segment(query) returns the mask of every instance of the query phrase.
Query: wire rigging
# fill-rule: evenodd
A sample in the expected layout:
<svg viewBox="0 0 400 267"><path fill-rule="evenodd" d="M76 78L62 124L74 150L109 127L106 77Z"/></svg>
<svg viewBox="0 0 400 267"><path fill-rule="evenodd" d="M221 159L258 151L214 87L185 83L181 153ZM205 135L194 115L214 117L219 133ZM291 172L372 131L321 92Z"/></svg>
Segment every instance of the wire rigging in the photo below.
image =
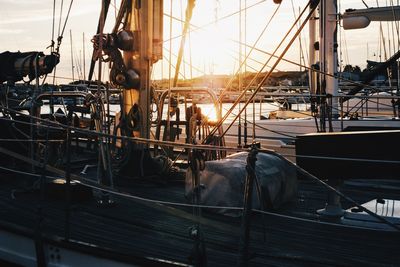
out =
<svg viewBox="0 0 400 267"><path fill-rule="evenodd" d="M369 7L364 0L361 0L363 4L364 4L366 8L370 8Z"/></svg>
<svg viewBox="0 0 400 267"><path fill-rule="evenodd" d="M265 67L273 57L289 35L299 20L307 10L311 3L310 0L308 3L292 26L290 28L284 37L278 45L272 54L258 73L257 73L246 87L244 91L240 94L238 98L233 104L231 108L217 124L214 128L210 133L211 136L215 134L218 129L230 114L240 101L243 98L244 94L248 91L250 87L256 80ZM268 79L274 69L278 64L293 42L295 37L297 37L298 32L304 27L309 18L313 14L309 13L306 20L303 22L302 26L291 40L284 50L281 55L274 64L268 74L263 77L261 81L257 86L252 95L245 103L244 108L246 108L249 103L254 97L257 94L265 80ZM234 119L230 124L225 132L232 126L235 121ZM244 111L241 109L238 115L239 115ZM314 11L315 9L317 7L314 7Z"/></svg>
<svg viewBox="0 0 400 267"><path fill-rule="evenodd" d="M250 47L250 51L246 54L244 59L243 62L239 62L239 66L238 69L232 77L228 82L224 89L221 93L222 96L225 91L229 90L229 89L233 82L236 75L237 76L239 72L239 71L244 63L248 61L247 60L250 56L253 51L254 50L255 50L257 45L264 34L268 28L270 24L278 12L279 9L281 5L278 5L276 9L274 11L272 15L269 19L267 23L261 32L258 36L256 40L252 46L248 46ZM252 80L246 87L253 82ZM219 101L221 101L221 97L220 96ZM269 63L268 61L266 65Z"/></svg>
<svg viewBox="0 0 400 267"><path fill-rule="evenodd" d="M53 0L53 4L52 19L52 28L51 39L51 43L49 47L48 48L50 47L52 53L53 51L54 53L54 47L55 43L54 39L55 29L55 14L56 4L56 0Z"/></svg>
<svg viewBox="0 0 400 267"><path fill-rule="evenodd" d="M206 24L200 26L196 26L192 24L189 25L192 27L193 27L193 29L189 29L188 33L193 32L206 28L205 27L211 26L218 22L226 19L236 15L240 13L241 11L242 10L238 10L225 16L223 16L217 19ZM249 8L255 7L262 3L268 1L266 0L262 0L258 2L257 2L252 5L249 6L245 9L251 9ZM170 39L176 39L181 37L183 35L176 35L178 36L170 37L170 38L163 41L165 43L170 41ZM169 14L163 14L168 17L170 16L174 19L181 21L181 20L175 17L173 17Z"/></svg>

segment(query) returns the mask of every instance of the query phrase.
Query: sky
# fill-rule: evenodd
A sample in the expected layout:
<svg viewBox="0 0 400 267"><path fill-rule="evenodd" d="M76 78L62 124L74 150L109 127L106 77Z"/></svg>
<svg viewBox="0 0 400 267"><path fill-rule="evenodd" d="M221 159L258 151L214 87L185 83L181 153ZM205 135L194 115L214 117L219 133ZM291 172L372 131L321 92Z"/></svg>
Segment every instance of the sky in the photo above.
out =
<svg viewBox="0 0 400 267"><path fill-rule="evenodd" d="M252 46L276 9L279 8L276 14L257 44L257 48L269 52L273 51L291 25L301 9L305 7L307 0L283 0L281 6L274 4L272 0L197 0L191 24L201 29L193 30L185 48L184 63L181 72L181 77L189 78L209 74L231 74L236 72L239 66L239 56L243 59L249 48L237 45L238 40ZM0 0L0 51L43 51L48 53L52 35L53 0ZM101 0L74 0L71 13L65 30L61 47L61 61L57 68L57 76L72 78L71 49L74 61L74 79L82 78L84 60L87 72L92 50L91 38L96 30ZM339 30L341 64L359 65L363 69L367 59L379 61L379 55L384 56L379 44L379 23L373 22L367 29L346 31ZM182 23L178 20L172 20L172 29L170 33L170 16L164 16L164 60L154 65L153 78L173 76L174 69L168 66L170 60L175 65L180 39L176 38L169 42L170 37L177 37L182 32ZM164 12L174 17L184 19L186 0L164 0ZM252 52L243 71L257 71L268 58L264 53ZM365 8L361 0L338 0L341 14L348 8ZM297 41L290 49L285 57L296 62L302 61L300 54L300 45ZM111 0L111 4L108 23L104 32L110 31L120 0ZM306 27L301 36L304 59L307 61L308 31ZM54 29L56 38L58 34L61 1L57 0L55 8L56 16ZM299 66L283 63L277 66L277 70L298 70ZM63 25L70 0L64 0L61 21ZM377 0L363 0L370 7L377 7ZM391 34L391 26L384 22L384 32ZM247 10L232 16L227 16L237 11L241 7ZM390 0L383 0L380 5L396 1ZM388 50L390 41L385 41ZM85 59L83 59L83 50L85 50ZM58 79L59 83L67 81ZM73 39L71 44L70 33Z"/></svg>

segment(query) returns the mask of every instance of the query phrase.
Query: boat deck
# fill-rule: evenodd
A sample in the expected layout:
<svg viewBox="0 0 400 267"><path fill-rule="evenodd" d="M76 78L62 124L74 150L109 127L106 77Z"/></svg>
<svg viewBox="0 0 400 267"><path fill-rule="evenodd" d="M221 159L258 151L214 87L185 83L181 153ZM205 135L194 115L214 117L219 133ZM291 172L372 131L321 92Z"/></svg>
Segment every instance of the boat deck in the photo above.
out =
<svg viewBox="0 0 400 267"><path fill-rule="evenodd" d="M45 195L41 195L38 189L28 190L13 178L3 175L3 181L0 187L1 222L2 228L15 226L19 229L28 229L27 234L36 235L40 220L41 238L58 237L65 244L86 244L90 247L101 248L104 253L98 256L128 261L132 258L153 258L167 260L172 263L193 264L195 240L189 234L191 228L199 223L205 247L208 266L237 266L240 238L240 219L218 215L203 210L201 218L194 216L191 208L180 208L114 195L115 205L106 207L98 205L95 199L73 203L68 207L63 199L50 199ZM400 255L396 252L400 239L400 233L391 230L379 231L330 223L320 221L315 213L315 209L322 208L326 198L326 190L313 182L304 181L300 183L299 198L280 213L254 214L251 226L251 238L249 250L251 257L250 266L396 266L400 261ZM186 203L183 183L147 182L131 182L124 185L124 191L140 197L164 201ZM396 197L396 191L386 193L364 190L363 197L350 187L345 189L354 199L363 203L377 196L392 198ZM69 234L69 242L65 242L66 226ZM67 210L69 210L69 224L66 223ZM346 209L351 205L343 203Z"/></svg>

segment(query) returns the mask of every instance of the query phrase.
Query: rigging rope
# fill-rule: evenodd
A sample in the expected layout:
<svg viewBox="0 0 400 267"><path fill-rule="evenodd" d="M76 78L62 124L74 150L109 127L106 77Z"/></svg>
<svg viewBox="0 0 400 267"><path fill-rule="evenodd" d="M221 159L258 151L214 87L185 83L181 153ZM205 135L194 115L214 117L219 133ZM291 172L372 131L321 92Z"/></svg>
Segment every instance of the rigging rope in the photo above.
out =
<svg viewBox="0 0 400 267"><path fill-rule="evenodd" d="M50 47L51 48L51 52L54 52L54 47L55 43L54 39L55 27L55 10L56 0L53 0L53 4L52 21L52 27L51 42L50 46L48 48Z"/></svg>
<svg viewBox="0 0 400 267"><path fill-rule="evenodd" d="M168 82L168 95L167 93L168 100L167 111L166 130L165 134L166 136L166 140L170 141L171 136L170 129L171 131L170 118L170 109L172 100L171 97L171 91L172 83L171 85L172 79L171 81L172 69L172 37L172 24L173 4L173 0L170 0L170 11L171 15L169 23L170 23L169 28L169 38L170 36L169 43L169 57ZM176 71L179 72L179 70Z"/></svg>
<svg viewBox="0 0 400 267"><path fill-rule="evenodd" d="M240 63L237 71L236 72L228 82L223 91L221 92L220 96L221 97L217 100L222 101L221 96L226 91L227 91L233 82L235 78L235 76L237 76L242 66L247 60L250 56L254 49L255 51L256 47L256 46L268 28L270 24L276 15L281 5L279 4L275 10L274 11L272 15L269 19L267 23L261 32L258 36L256 40L252 46L248 46L250 47L250 51L246 55L243 61L244 62L238 62ZM252 84L253 80L246 86L246 90L248 86ZM242 44L241 40L238 44ZM247 46L245 43L244 45L247 47ZM269 63L268 61L266 65Z"/></svg>
<svg viewBox="0 0 400 267"><path fill-rule="evenodd" d="M187 32L190 33L199 30L204 29L204 28L212 25L220 21L231 17L235 15L239 14L240 11L235 11L237 12L234 12L225 16L221 17L217 20L212 21L208 23L198 27L191 24L189 25L194 28L192 29L191 29ZM254 7L262 3L268 1L266 0L262 0L258 2L257 2L252 5L248 6L247 9ZM170 38L163 41L164 43L168 42L172 39L173 40L181 37L183 35L176 35L178 36L170 37ZM167 14L164 13L164 15L168 17L170 16L174 19L179 21L182 22L179 18L173 17L171 15Z"/></svg>
<svg viewBox="0 0 400 267"><path fill-rule="evenodd" d="M344 78L338 76L330 73L326 73L320 70L318 70L314 68L309 67L285 58L282 58L282 61L298 66L300 66L308 70L312 70L310 69L314 70L312 71L320 74L324 74L327 76L335 78L339 78L343 81L345 81L352 84L353 85L358 85L363 86L368 89L374 89L375 87L370 85ZM275 58L278 58L278 56L263 50L259 48L253 48L257 51L271 56ZM246 44L245 45L249 47L251 46L247 44ZM354 94L352 97L356 97ZM322 95L320 96L324 96L326 95Z"/></svg>
<svg viewBox="0 0 400 267"><path fill-rule="evenodd" d="M244 107L240 110L238 115L240 115L243 111L253 99L258 92L265 81L269 78L271 74L279 63L290 47L296 38L297 38L298 34L306 24L314 11L318 7L313 0L310 0L295 22L290 28L285 36L281 41L274 51L273 54L274 56L275 54L294 28L298 21L303 15L311 4L314 3L315 5L310 8L311 11L307 16L305 20L302 24L299 29L294 35L289 42L289 43L285 48L272 67L268 74L264 76L254 91L249 99L245 102ZM265 64L257 74L246 87L244 91L243 91L227 113L225 115L217 124L211 132L210 135L214 135L219 128L233 110L243 97L246 93L254 81L255 81L262 71L272 58L272 55L271 55ZM223 132L221 136L222 138L227 131L232 126L236 119L234 119L229 125L227 129Z"/></svg>
<svg viewBox="0 0 400 267"><path fill-rule="evenodd" d="M362 2L366 7L366 8L370 8L369 7L364 0L361 0Z"/></svg>
<svg viewBox="0 0 400 267"><path fill-rule="evenodd" d="M299 40L298 38L299 43L300 53L300 63L301 63L303 59L303 64L306 65L305 60L304 54L303 47L301 39L301 34L299 34ZM293 0L291 0L292 11L295 19L296 19L296 13ZM297 30L298 28L299 26L297 26ZM300 24L300 20L299 23L298 25ZM301 72L301 69L300 70Z"/></svg>
<svg viewBox="0 0 400 267"><path fill-rule="evenodd" d="M189 29L190 21L192 17L194 7L195 3L195 0L189 0L187 6L185 14L185 20L182 32L182 36L179 50L175 69L175 73L173 83L173 87L176 87L178 81L178 77L184 51L187 33ZM172 9L171 10L170 29L171 31L172 25ZM171 45L172 39L170 42L170 51L171 49ZM170 38L172 34L170 31ZM171 7L172 8L172 4Z"/></svg>
<svg viewBox="0 0 400 267"><path fill-rule="evenodd" d="M63 27L61 32L61 25L63 9L63 0L61 0L60 13L59 18L58 29L57 46L54 51L54 40L55 16L55 3L56 1L54 0L53 13L53 21L52 40L52 45L51 43L52 52L57 54L59 56L59 52L63 37L63 36L65 29L70 13L71 8L73 3L73 0L71 0L68 10L67 15L65 19ZM53 84L55 84L56 73L57 69L57 64L54 68L53 77Z"/></svg>
<svg viewBox="0 0 400 267"><path fill-rule="evenodd" d="M71 0L66 17L64 23L61 33L58 38L58 42L56 50L57 53L59 53L59 50L64 33L69 17L72 5L73 4L73 0ZM60 16L60 20L61 22L61 18Z"/></svg>
<svg viewBox="0 0 400 267"><path fill-rule="evenodd" d="M61 24L63 9L63 4L64 0L61 0L60 11L59 17L58 30L58 34L56 35L60 36L61 30Z"/></svg>

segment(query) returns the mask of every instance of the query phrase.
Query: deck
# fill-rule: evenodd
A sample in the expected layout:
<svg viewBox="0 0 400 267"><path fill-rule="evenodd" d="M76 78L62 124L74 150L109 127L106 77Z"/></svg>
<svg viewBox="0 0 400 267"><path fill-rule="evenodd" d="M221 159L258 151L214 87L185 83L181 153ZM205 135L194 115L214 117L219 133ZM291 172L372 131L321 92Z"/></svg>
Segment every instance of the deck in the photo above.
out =
<svg viewBox="0 0 400 267"><path fill-rule="evenodd" d="M203 209L201 218L194 216L191 208L181 208L117 196L113 196L116 205L107 207L101 206L93 199L72 203L69 207L63 199L54 199L45 194L41 195L39 189L26 190L28 185L32 180L20 179L4 174L0 192L1 229L25 229L25 235L39 236L34 229L41 229L40 235L44 243L59 240L58 246L66 245L81 249L83 244L93 250L94 246L103 253L96 256L132 263L139 262L139 266L154 265L145 259L160 259L171 261L167 264L193 264L195 240L189 235L189 229L197 224L201 225L202 240L204 241L208 266L237 266L240 238L240 219L217 215ZM319 221L314 211L322 207L326 197L326 189L308 181L304 181L300 183L299 198L285 209L276 213L254 214L251 227L250 256L249 266L394 266L400 262L400 255L396 252L400 239L400 233L392 231L377 231ZM149 199L185 203L183 183L149 182L136 182L124 183L123 190L133 195ZM363 194L349 186L344 192L351 194L358 201L362 202L384 193L364 190ZM397 195L394 190L384 195L393 198ZM70 241L66 241L67 231Z"/></svg>

